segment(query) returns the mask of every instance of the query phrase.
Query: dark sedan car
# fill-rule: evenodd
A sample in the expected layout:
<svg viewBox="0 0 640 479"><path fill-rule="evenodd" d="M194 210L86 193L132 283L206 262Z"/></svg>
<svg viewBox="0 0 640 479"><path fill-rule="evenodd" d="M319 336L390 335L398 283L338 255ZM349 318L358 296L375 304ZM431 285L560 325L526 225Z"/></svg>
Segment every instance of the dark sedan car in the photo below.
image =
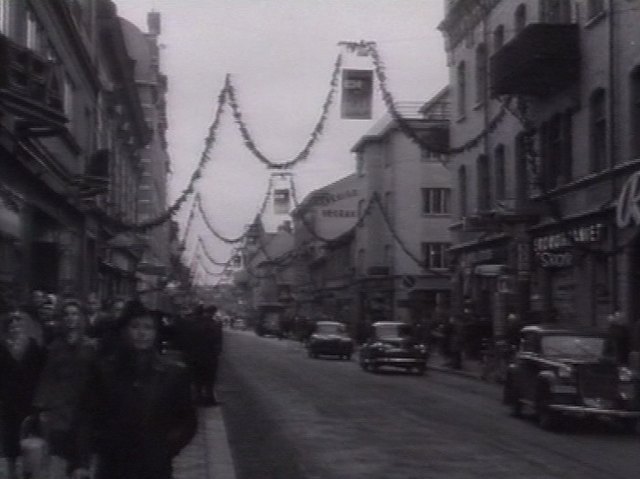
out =
<svg viewBox="0 0 640 479"><path fill-rule="evenodd" d="M332 321L317 321L313 329L313 332L309 338L307 344L308 353L309 357L316 358L320 356L335 356L345 359L350 360L353 353L353 341L347 334L344 324Z"/></svg>
<svg viewBox="0 0 640 479"><path fill-rule="evenodd" d="M413 371L420 375L425 374L428 355L427 347L413 338L411 326L405 323L395 322L378 322L373 323L370 337L360 349L359 356L359 363L364 370L377 372L380 367L386 366Z"/></svg>
<svg viewBox="0 0 640 479"><path fill-rule="evenodd" d="M591 417L607 417L618 422L629 431L635 430L640 416L640 405L638 401L638 378L634 371L623 365L617 364L613 356L605 354L609 350L605 334L593 332L580 332L563 329L553 326L536 325L522 328L520 347L513 362L509 366L504 388L504 402L509 405L514 416L520 416L524 406L532 409L541 427L548 429L558 426L562 416Z"/></svg>

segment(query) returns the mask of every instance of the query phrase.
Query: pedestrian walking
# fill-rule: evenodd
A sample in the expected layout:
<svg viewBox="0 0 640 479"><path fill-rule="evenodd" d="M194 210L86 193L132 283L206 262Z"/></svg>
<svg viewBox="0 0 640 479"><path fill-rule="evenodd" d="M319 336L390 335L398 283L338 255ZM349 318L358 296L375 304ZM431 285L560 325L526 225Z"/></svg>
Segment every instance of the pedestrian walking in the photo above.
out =
<svg viewBox="0 0 640 479"><path fill-rule="evenodd" d="M27 314L19 309L10 312L2 318L2 339L0 343L0 404L2 423L2 444L8 467L8 479L18 479L16 465L17 459L20 454L20 436L21 424L32 412L31 406L37 383L43 364L43 351L34 338L28 336L26 321Z"/></svg>
<svg viewBox="0 0 640 479"><path fill-rule="evenodd" d="M73 299L65 300L62 309L61 334L49 345L46 361L37 388L33 404L41 423L47 431L50 449L53 459L51 475L55 478L66 477L76 460L75 435L74 427L81 397L86 388L89 375L96 358L96 347L85 335L86 320L79 302Z"/></svg>
<svg viewBox="0 0 640 479"><path fill-rule="evenodd" d="M173 459L195 434L197 425L196 411L192 400L189 375L185 367L160 355L157 350L159 326L158 320L139 303L136 308L130 307L122 321L123 344L113 356L103 358L98 362L85 393L82 403L82 411L78 425L78 462L72 477L77 478L87 477L92 453L97 455L95 479L171 479Z"/></svg>
<svg viewBox="0 0 640 479"><path fill-rule="evenodd" d="M206 307L202 306L196 308L191 319L185 323L181 334L183 349L188 364L191 369L197 403L203 406L214 406L218 404L214 389L219 357L222 349L222 340L223 336L221 322L215 317L217 310L217 306L211 305Z"/></svg>
<svg viewBox="0 0 640 479"><path fill-rule="evenodd" d="M37 319L43 331L43 341L45 345L51 344L59 335L61 331L61 326L60 319L57 308L58 303L57 296L53 294L47 294L37 310Z"/></svg>
<svg viewBox="0 0 640 479"><path fill-rule="evenodd" d="M607 316L607 332L606 355L615 359L618 364L628 364L629 358L631 351L631 333L625 317L618 311Z"/></svg>
<svg viewBox="0 0 640 479"><path fill-rule="evenodd" d="M462 361L465 341L464 332L464 326L462 318L453 315L450 320L450 331L448 337L449 362L448 365L454 369L462 369Z"/></svg>

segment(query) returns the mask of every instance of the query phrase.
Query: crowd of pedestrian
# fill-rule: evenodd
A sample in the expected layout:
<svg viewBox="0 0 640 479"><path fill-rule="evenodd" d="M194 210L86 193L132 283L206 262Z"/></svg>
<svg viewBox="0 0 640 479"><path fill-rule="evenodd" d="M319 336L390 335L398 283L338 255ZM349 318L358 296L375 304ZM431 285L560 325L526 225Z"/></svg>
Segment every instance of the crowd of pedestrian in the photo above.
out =
<svg viewBox="0 0 640 479"><path fill-rule="evenodd" d="M195 434L197 426L196 407L217 405L214 389L218 358L222 347L222 328L216 317L216 307L201 305L188 314L172 317L146 308L140 301L117 298L102 303L95 293L83 300L34 291L27 305L0 304L0 409L2 446L8 469L6 477L12 479L45 477L42 469L47 468L47 478L144 479L170 479L173 459ZM180 355L162 354L169 343Z"/></svg>

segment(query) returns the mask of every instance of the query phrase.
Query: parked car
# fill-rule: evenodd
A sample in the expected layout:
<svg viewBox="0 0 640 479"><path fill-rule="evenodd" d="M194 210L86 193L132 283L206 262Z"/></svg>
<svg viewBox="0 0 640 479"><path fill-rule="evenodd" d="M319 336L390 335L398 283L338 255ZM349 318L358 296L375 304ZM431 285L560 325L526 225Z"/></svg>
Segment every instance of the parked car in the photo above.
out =
<svg viewBox="0 0 640 479"><path fill-rule="evenodd" d="M509 405L514 416L521 416L524 407L532 408L540 426L546 429L551 429L559 425L562 416L593 417L607 417L619 422L626 430L635 431L640 417L640 405L638 399L638 376L626 366L617 363L614 357L605 355L607 349L607 334L598 332L582 332L559 328L555 326L535 325L522 328L520 346L508 368L504 386L504 402Z"/></svg>
<svg viewBox="0 0 640 479"><path fill-rule="evenodd" d="M348 335L344 324L332 321L319 321L316 322L312 333L307 342L307 348L309 357L315 358L322 355L335 356L350 360L353 353L354 348L352 339Z"/></svg>
<svg viewBox="0 0 640 479"><path fill-rule="evenodd" d="M416 340L413 336L411 326L405 323L395 322L377 322L372 324L370 336L360 348L359 357L359 363L363 370L376 372L381 366L388 366L413 371L420 375L425 374L428 357L428 350L425 344Z"/></svg>

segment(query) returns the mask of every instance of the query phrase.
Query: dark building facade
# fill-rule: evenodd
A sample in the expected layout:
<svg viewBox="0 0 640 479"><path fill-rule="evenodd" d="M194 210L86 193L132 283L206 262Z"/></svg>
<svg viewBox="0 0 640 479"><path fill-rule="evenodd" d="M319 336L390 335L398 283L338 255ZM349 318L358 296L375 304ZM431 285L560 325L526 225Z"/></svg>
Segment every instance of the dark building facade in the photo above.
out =
<svg viewBox="0 0 640 479"><path fill-rule="evenodd" d="M640 19L640 14L624 1L598 2L531 0L513 2L496 0L482 2L446 1L446 16L440 27L445 34L454 110L450 131L452 147L470 146L452 157L454 172L454 210L452 255L455 307L471 306L476 314L492 318L495 332L500 334L507 313L514 312L535 321L557 321L579 327L604 327L608 315L619 310L633 323L640 314L636 217L633 187L639 166L639 134L640 50L633 27Z"/></svg>
<svg viewBox="0 0 640 479"><path fill-rule="evenodd" d="M145 238L125 230L122 223L134 223L139 220L137 200L142 173L142 153L151 138L135 76L135 62L126 44L115 6L110 0L93 0L82 2L54 0L50 1L0 1L0 53L2 68L0 75L0 279L4 293L22 300L33 289L83 298L93 291L103 297L135 294L137 282L136 271L146 245Z"/></svg>

